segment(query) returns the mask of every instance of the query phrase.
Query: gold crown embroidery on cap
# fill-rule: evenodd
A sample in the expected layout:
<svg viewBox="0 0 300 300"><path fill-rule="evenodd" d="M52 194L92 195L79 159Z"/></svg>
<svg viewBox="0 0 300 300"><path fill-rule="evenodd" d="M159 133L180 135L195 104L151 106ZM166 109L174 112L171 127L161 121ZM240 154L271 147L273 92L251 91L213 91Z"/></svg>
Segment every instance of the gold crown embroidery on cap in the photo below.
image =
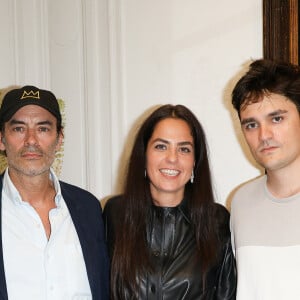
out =
<svg viewBox="0 0 300 300"><path fill-rule="evenodd" d="M31 91L27 92L28 91L24 91L22 97L19 99L31 98L40 99L39 91L34 92L32 89Z"/></svg>

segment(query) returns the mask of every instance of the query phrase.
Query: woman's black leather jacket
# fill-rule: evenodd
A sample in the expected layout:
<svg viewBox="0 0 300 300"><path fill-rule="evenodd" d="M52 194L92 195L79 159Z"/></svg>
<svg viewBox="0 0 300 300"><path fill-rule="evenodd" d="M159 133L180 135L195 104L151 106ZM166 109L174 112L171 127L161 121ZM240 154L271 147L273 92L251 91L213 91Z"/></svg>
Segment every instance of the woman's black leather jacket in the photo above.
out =
<svg viewBox="0 0 300 300"><path fill-rule="evenodd" d="M201 263L197 257L195 238L191 224L185 199L178 207L162 207L152 206L150 221L147 228L147 240L152 253L151 257L154 268L151 273L147 273L144 278L140 278L140 295L139 299L160 300L181 300L185 299L190 300L231 300L235 299L236 291L236 274L235 261L231 246L229 226L229 212L222 206L216 203L216 220L220 225L220 232L223 245L217 263L208 271L204 285L203 276L200 269ZM118 206L122 200L120 196L110 199L107 203L104 210L104 218L107 230L107 236L110 253L113 246L114 234L117 230L122 230L121 225L116 225Z"/></svg>

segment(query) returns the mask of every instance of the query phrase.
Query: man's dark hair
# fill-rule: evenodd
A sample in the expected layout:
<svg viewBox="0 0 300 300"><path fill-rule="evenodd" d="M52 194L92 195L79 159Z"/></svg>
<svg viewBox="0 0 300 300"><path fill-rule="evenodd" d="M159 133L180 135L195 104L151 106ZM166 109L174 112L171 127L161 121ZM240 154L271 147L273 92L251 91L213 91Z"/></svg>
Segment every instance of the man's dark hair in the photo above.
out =
<svg viewBox="0 0 300 300"><path fill-rule="evenodd" d="M247 72L237 83L234 88L232 94L232 103L239 115L241 110L247 105L261 101L264 96L272 93L281 95L286 97L296 105L299 112L300 110L300 67L287 62L263 59L259 59L251 63Z"/></svg>

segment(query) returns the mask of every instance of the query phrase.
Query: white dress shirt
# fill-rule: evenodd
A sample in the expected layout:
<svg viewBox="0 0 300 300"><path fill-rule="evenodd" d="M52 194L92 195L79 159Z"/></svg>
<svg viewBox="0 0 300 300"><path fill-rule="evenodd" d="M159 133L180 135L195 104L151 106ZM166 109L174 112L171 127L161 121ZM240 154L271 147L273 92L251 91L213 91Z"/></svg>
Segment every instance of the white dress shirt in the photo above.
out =
<svg viewBox="0 0 300 300"><path fill-rule="evenodd" d="M51 235L48 241L43 225L39 216L35 210L29 203L22 200L19 193L10 179L8 173L7 169L3 178L2 205L2 221L3 253L5 274L9 300L18 300L22 299L29 300L72 300L85 300L92 299L91 293L81 247L76 231L66 204L61 194L59 182L52 169L50 178L53 182L56 191L56 195L55 199L56 207L49 212L49 216L51 227Z"/></svg>

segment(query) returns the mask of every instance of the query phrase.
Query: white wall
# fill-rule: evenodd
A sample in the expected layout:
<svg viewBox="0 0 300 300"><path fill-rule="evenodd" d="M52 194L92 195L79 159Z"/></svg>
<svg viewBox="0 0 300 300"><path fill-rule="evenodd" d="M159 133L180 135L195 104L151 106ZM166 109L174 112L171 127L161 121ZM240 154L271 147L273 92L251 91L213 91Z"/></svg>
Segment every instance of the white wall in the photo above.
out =
<svg viewBox="0 0 300 300"><path fill-rule="evenodd" d="M250 157L241 135L236 117L230 105L230 94L234 84L250 59L262 57L262 0L235 0L219 1L189 0L84 0L0 0L0 32L2 39L0 50L0 87L16 84L32 83L52 90L59 97L65 99L67 120L64 163L61 178L90 190L100 198L118 191L121 171L127 156L134 129L145 112L155 105L168 103L183 104L192 109L203 125L208 139L214 180L219 202L226 203L231 192L238 184L260 173Z"/></svg>
<svg viewBox="0 0 300 300"><path fill-rule="evenodd" d="M262 0L241 1L237 0L221 1L205 1L193 0L185 1L175 0L164 1L128 0L114 3L118 7L120 23L118 53L120 59L117 72L118 78L112 81L112 87L117 82L117 89L123 117L120 135L120 141L127 134L140 116L147 108L156 104L172 103L176 104L181 103L192 109L205 128L209 144L214 179L219 202L226 202L232 190L240 183L260 173L250 157L241 135L238 122L232 122L236 115L233 111L230 104L230 95L234 84L247 63L253 58L260 58L262 54ZM120 148L113 148L113 157L119 158ZM114 164L113 171L118 168Z"/></svg>

